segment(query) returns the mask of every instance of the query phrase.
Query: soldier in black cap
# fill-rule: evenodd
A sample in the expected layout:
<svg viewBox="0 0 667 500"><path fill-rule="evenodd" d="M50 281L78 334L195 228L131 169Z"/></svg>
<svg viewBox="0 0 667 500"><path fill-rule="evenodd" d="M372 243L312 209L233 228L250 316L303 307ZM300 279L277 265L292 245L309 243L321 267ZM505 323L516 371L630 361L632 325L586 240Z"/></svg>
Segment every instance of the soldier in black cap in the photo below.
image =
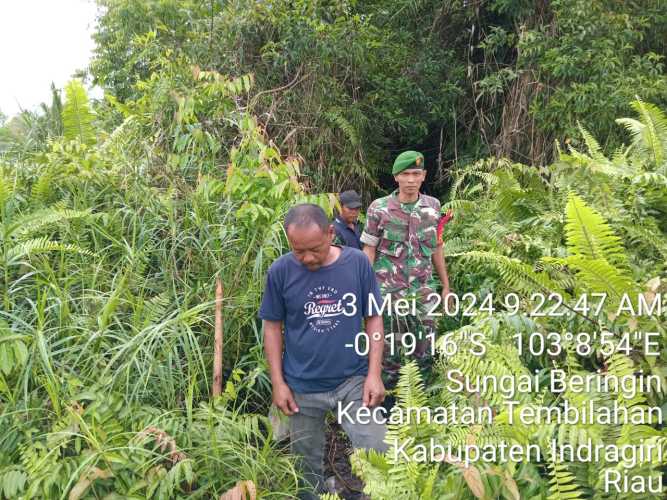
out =
<svg viewBox="0 0 667 500"><path fill-rule="evenodd" d="M339 198L341 206L340 213L336 215L334 221L335 237L334 244L342 246L348 246L362 250L362 245L360 239L362 228L358 220L362 204L360 195L355 190L348 190L340 194Z"/></svg>

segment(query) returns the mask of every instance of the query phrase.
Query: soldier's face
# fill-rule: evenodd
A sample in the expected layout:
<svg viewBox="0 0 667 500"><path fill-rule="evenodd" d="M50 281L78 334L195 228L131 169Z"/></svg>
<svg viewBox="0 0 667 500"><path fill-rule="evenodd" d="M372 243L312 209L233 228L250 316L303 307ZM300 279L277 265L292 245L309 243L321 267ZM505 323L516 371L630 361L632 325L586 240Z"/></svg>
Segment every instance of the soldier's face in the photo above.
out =
<svg viewBox="0 0 667 500"><path fill-rule="evenodd" d="M357 222L360 211L360 208L349 208L342 204L340 214L342 219L348 224L353 224Z"/></svg>
<svg viewBox="0 0 667 500"><path fill-rule="evenodd" d="M426 171L423 169L407 169L402 172L394 176L400 191L406 194L413 195L419 192L419 190L426 177Z"/></svg>
<svg viewBox="0 0 667 500"><path fill-rule="evenodd" d="M329 226L327 231L322 231L319 226L312 224L306 227L292 226L289 227L287 233L288 240L294 256L301 263L311 271L316 271L323 265L329 254L330 246L333 240L334 234L333 226Z"/></svg>

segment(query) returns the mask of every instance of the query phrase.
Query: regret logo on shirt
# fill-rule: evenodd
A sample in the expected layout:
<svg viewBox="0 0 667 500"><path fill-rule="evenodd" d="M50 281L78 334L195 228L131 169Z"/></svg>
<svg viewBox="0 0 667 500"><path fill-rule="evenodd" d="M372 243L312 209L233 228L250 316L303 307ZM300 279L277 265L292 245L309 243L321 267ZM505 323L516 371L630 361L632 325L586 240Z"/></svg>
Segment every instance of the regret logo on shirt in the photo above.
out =
<svg viewBox="0 0 667 500"><path fill-rule="evenodd" d="M304 304L304 313L308 321L311 328L318 333L326 333L336 328L341 323L338 317L345 314L345 309L343 302L339 296L339 292L336 288L328 286L318 286L308 292L307 296L309 300Z"/></svg>

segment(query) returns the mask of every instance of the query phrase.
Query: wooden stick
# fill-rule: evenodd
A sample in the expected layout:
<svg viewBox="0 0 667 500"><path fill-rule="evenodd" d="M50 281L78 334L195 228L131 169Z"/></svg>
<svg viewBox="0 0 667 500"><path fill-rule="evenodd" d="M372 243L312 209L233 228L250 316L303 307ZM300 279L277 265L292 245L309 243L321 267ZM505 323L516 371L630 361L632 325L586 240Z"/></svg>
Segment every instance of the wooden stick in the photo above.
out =
<svg viewBox="0 0 667 500"><path fill-rule="evenodd" d="M212 390L214 398L222 393L222 378L223 356L223 319L222 314L223 288L221 280L218 276L216 282L215 318L215 346L214 355L213 378L213 386Z"/></svg>

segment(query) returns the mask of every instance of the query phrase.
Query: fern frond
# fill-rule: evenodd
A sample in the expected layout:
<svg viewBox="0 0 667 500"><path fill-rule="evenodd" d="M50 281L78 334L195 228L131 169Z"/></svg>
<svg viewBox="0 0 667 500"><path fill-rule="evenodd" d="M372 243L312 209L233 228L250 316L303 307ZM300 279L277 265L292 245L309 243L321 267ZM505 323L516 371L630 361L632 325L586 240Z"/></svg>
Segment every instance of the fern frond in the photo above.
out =
<svg viewBox="0 0 667 500"><path fill-rule="evenodd" d="M615 353L608 362L608 374L617 377L621 380L624 379L628 380L635 377L635 364L631 358L620 353ZM636 394L631 398L619 390L616 398L626 406L640 405L646 403L646 395L641 391L636 391Z"/></svg>
<svg viewBox="0 0 667 500"><path fill-rule="evenodd" d="M556 440L559 446L568 445L576 447L580 444L585 444L590 441L594 445L602 444L606 427L599 425L575 424L563 424L558 426L556 434Z"/></svg>
<svg viewBox="0 0 667 500"><path fill-rule="evenodd" d="M583 498L578 485L573 474L569 472L566 466L561 463L550 461L549 462L549 474L551 478L549 482L549 493L548 500L566 500L579 499Z"/></svg>
<svg viewBox="0 0 667 500"><path fill-rule="evenodd" d="M93 125L93 121L94 117L90 109L87 95L82 83L78 79L73 79L65 87L66 101L63 107L63 124L64 138L67 140L77 140L83 144L92 144L96 141Z"/></svg>
<svg viewBox="0 0 667 500"><path fill-rule="evenodd" d="M566 295L554 281L545 273L535 271L533 267L518 260L502 255L496 254L492 252L471 251L464 253L455 255L474 262L490 265L498 270L506 286L520 292L527 293L537 292L546 293L557 292L564 296Z"/></svg>
<svg viewBox="0 0 667 500"><path fill-rule="evenodd" d="M156 484L158 487L156 492L158 498L173 498L178 496L177 494L183 484L192 484L194 477L193 464L192 460L186 458L175 463L166 474L164 474Z"/></svg>
<svg viewBox="0 0 667 500"><path fill-rule="evenodd" d="M614 306L622 299L624 294L630 294L634 291L636 287L634 283L627 274L603 259L591 259L580 256L569 256L563 261L569 266L575 270L577 274L577 283L580 288L588 292L607 293L611 300L607 306Z"/></svg>
<svg viewBox="0 0 667 500"><path fill-rule="evenodd" d="M4 469L0 469L0 497L9 499L12 498L18 498L23 491L28 480L28 475L18 467L13 465Z"/></svg>
<svg viewBox="0 0 667 500"><path fill-rule="evenodd" d="M410 361L401 367L400 372L400 378L396 387L396 393L399 404L404 408L416 408L425 406L427 401L425 393L423 379L418 366L415 361Z"/></svg>
<svg viewBox="0 0 667 500"><path fill-rule="evenodd" d="M423 422L415 422L408 419L401 419L400 422L389 422L385 442L390 446L385 456L371 450L365 451L357 451L351 460L354 471L364 479L365 485L364 491L373 498L391 500L397 497L416 500L423 498L421 490L428 485L428 476L431 470L430 466L413 459L419 440L436 434L436 425ZM401 375L397 387L397 405L402 410L407 410L425 407L428 401L424 392L423 381L416 362L411 361L403 366L400 371ZM398 446L404 451L407 458L397 451Z"/></svg>
<svg viewBox="0 0 667 500"><path fill-rule="evenodd" d="M581 134L587 147L589 155L593 158L598 160L601 159L606 159L601 152L601 148L599 144L592 134L587 130L578 122L578 127Z"/></svg>
<svg viewBox="0 0 667 500"><path fill-rule="evenodd" d="M456 212L463 210L473 211L479 207L478 203L468 200L458 199L454 199L448 202L447 202L442 205L442 211L452 210Z"/></svg>
<svg viewBox="0 0 667 500"><path fill-rule="evenodd" d="M645 243L651 246L658 251L665 261L667 261L667 242L664 237L661 237L661 232L654 220L649 219L643 221L642 224L630 223L624 224L622 227L629 237L628 244L631 246L638 243Z"/></svg>
<svg viewBox="0 0 667 500"><path fill-rule="evenodd" d="M641 127L635 124L631 133L635 130L633 145L647 154L649 160L659 167L661 167L667 156L667 115L659 108L651 103L647 103L638 98L638 99L630 103L631 106L640 117ZM620 122L625 125L624 121Z"/></svg>
<svg viewBox="0 0 667 500"><path fill-rule="evenodd" d="M341 130L350 143L354 146L359 145L360 141L358 132L354 126L343 114L342 110L338 109L334 109L322 115L331 123Z"/></svg>
<svg viewBox="0 0 667 500"><path fill-rule="evenodd" d="M656 172L645 172L636 176L632 179L632 183L636 185L656 187L660 189L667 188L667 176L661 174Z"/></svg>
<svg viewBox="0 0 667 500"><path fill-rule="evenodd" d="M65 222L66 221L76 219L84 219L90 217L92 213L91 209L81 210L62 209L56 207L36 211L22 218L14 224L12 226L17 228L12 232L16 235L20 237L32 234L46 227Z"/></svg>
<svg viewBox="0 0 667 500"><path fill-rule="evenodd" d="M41 253L56 251L78 253L84 255L93 255L90 251L73 244L65 244L55 241L50 240L46 237L31 239L17 244L9 249L7 253L7 265L17 264L21 259Z"/></svg>
<svg viewBox="0 0 667 500"><path fill-rule="evenodd" d="M483 181L483 185L476 184L473 188L473 192L483 189L484 187L489 188L495 185L499 180L493 172L495 166L499 164L502 166L506 166L508 162L502 159L498 160L494 158L490 159L483 159L465 167L460 171L454 180L450 189L450 199L455 199L460 197L459 192L467 179L471 176L477 177ZM469 195L473 193L469 191L465 194Z"/></svg>
<svg viewBox="0 0 667 500"><path fill-rule="evenodd" d="M48 169L41 175L40 175L33 185L31 191L32 199L36 202L45 204L50 200L54 193L53 184L55 177L52 169Z"/></svg>
<svg viewBox="0 0 667 500"><path fill-rule="evenodd" d="M384 490L387 483L386 479L391 466L384 455L379 453L372 449L356 449L350 457L350 461L353 472L364 480L365 486L365 492L375 498L380 496L378 494L380 489Z"/></svg>
<svg viewBox="0 0 667 500"><path fill-rule="evenodd" d="M609 178L627 178L636 172L636 166L629 162L625 151L621 150L615 151L611 160L603 154L598 143L588 131L580 126L580 132L588 149L588 153L582 153L572 146L568 146L568 153L559 152L559 161L556 165L562 168L559 177L558 184L564 183L569 186L576 185L582 180L591 181L591 176L600 175Z"/></svg>
<svg viewBox="0 0 667 500"><path fill-rule="evenodd" d="M434 491L433 493L435 483L438 476L439 467L434 467L431 472L427 477L424 483L423 487L421 491L421 498L434 498Z"/></svg>
<svg viewBox="0 0 667 500"><path fill-rule="evenodd" d="M596 211L590 207L574 193L569 193L566 209L566 223L565 228L568 249L571 255L582 256L591 259L605 260L612 264L626 266L627 258L620 238L616 236L603 217Z"/></svg>
<svg viewBox="0 0 667 500"><path fill-rule="evenodd" d="M467 251L471 248L472 244L471 242L465 239L459 237L449 238L444 237L444 251L445 255L450 255L456 253L461 253Z"/></svg>
<svg viewBox="0 0 667 500"><path fill-rule="evenodd" d="M640 121L636 119L632 118L620 118L615 120L616 123L623 126L630 134L632 138L634 143L641 143L642 139L642 135L646 126Z"/></svg>
<svg viewBox="0 0 667 500"><path fill-rule="evenodd" d="M518 380L520 376L530 376L529 372L523 364L516 348L512 344L499 342L491 336L490 327L479 323L475 323L454 331L448 343L458 345L455 355L447 356L446 352L447 346L444 338L438 342L438 348L442 354L442 371L446 374L454 368L467 380L474 380L478 377L497 380L502 378ZM524 393L508 394L501 391L495 391L491 384L481 384L477 391L472 394L463 393L464 401L458 401L458 405L471 406L493 405L500 408L507 399L515 399L521 402L528 402L534 398L535 394ZM474 346L470 342L472 332L484 332L484 340L485 356L480 356L472 354ZM445 389L441 395L444 404L448 404L453 402L451 393Z"/></svg>
<svg viewBox="0 0 667 500"><path fill-rule="evenodd" d="M1 209L14 193L14 183L10 181L10 179L3 174L3 171L0 167L0 207Z"/></svg>

